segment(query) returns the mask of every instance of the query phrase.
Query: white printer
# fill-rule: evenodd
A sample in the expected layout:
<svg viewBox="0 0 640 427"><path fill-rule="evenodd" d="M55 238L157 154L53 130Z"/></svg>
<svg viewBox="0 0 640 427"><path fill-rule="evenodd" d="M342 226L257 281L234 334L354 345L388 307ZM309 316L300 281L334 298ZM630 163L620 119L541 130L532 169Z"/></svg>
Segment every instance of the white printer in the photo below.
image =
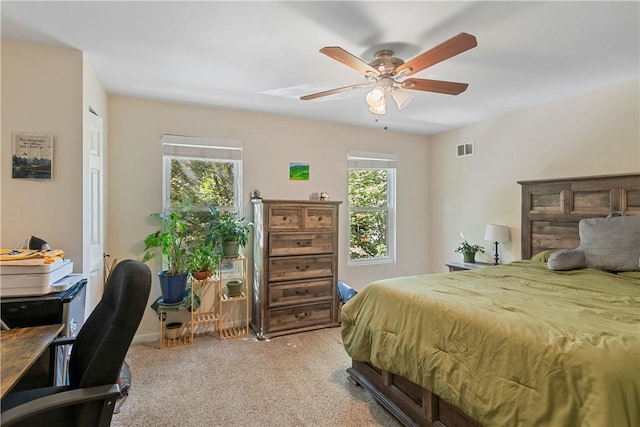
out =
<svg viewBox="0 0 640 427"><path fill-rule="evenodd" d="M4 261L0 263L0 297L43 295L54 292L60 292L66 290L76 282L67 277L73 272L73 261L61 258L50 264L28 265L19 261Z"/></svg>

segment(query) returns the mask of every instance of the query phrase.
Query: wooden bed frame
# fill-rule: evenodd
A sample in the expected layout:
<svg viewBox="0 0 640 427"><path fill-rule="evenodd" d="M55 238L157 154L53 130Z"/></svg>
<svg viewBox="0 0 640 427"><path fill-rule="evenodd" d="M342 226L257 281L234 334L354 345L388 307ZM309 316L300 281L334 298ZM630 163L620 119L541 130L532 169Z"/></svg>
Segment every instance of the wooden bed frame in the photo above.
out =
<svg viewBox="0 0 640 427"><path fill-rule="evenodd" d="M583 218L604 217L613 212L621 212L627 215L640 215L640 174L629 174L528 181L517 181L522 187L522 259L528 259L540 252L550 249L570 249L579 246L578 222ZM477 427L481 425L462 411L424 388L402 377L375 367L370 364L353 360L352 367L347 369L352 380L372 393L376 400L394 415L404 426L465 427Z"/></svg>

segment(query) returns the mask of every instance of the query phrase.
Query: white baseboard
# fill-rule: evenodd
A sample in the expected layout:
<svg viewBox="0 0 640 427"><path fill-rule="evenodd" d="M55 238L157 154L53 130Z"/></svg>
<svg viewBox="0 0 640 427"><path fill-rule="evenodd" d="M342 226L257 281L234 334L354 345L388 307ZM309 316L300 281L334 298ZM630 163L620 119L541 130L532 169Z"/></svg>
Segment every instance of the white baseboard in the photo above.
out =
<svg viewBox="0 0 640 427"><path fill-rule="evenodd" d="M141 343L154 341L158 342L159 340L159 333L150 333L152 334L147 334L135 335L132 341L132 344L137 344Z"/></svg>

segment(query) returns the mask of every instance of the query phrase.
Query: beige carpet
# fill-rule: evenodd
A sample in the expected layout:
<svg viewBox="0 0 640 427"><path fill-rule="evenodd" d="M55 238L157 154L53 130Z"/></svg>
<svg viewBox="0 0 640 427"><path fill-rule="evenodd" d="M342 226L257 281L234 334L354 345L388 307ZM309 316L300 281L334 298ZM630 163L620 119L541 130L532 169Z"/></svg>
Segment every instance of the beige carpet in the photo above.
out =
<svg viewBox="0 0 640 427"><path fill-rule="evenodd" d="M401 426L398 422L374 400L366 390L351 383L346 372L350 360L343 347L339 327L279 337L266 341L259 341L253 336L222 341L209 335L196 337L193 344L182 347L159 350L157 342L132 345L127 358L132 374L130 395L121 407L121 412L113 416L112 426L328 426Z"/></svg>

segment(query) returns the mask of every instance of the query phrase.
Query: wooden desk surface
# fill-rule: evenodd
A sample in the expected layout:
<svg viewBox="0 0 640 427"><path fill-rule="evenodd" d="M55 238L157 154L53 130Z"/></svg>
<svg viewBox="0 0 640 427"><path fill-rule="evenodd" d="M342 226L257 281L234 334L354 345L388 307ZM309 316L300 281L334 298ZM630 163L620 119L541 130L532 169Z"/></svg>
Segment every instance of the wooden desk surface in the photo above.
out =
<svg viewBox="0 0 640 427"><path fill-rule="evenodd" d="M17 383L49 345L58 335L63 328L65 324L43 325L42 326L19 328L8 330L2 330L0 333L0 380L1 398L3 399L13 387Z"/></svg>

